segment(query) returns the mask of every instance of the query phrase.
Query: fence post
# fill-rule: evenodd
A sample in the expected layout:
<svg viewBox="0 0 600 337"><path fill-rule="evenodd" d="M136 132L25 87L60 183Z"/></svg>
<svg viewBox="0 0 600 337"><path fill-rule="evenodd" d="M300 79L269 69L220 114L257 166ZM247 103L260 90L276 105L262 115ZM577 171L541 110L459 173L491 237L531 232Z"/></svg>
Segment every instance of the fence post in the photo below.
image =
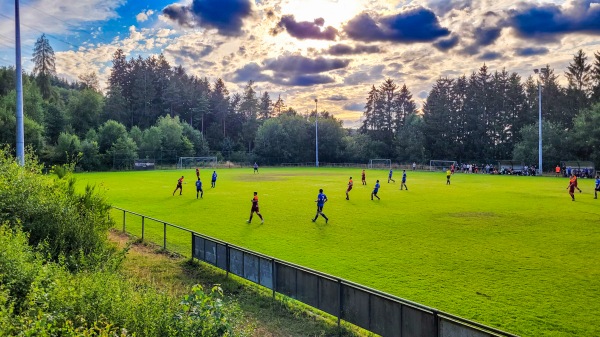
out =
<svg viewBox="0 0 600 337"><path fill-rule="evenodd" d="M338 297L339 301L338 314L338 319L337 321L338 329L341 336L341 317L343 309L342 292L342 282L339 278L338 281L339 288Z"/></svg>
<svg viewBox="0 0 600 337"><path fill-rule="evenodd" d="M227 243L225 244L226 250L226 277L227 279L229 274L230 268L230 251L229 244Z"/></svg>
<svg viewBox="0 0 600 337"><path fill-rule="evenodd" d="M434 335L437 337L439 337L440 333L439 326L439 318L438 313L437 311L433 311L434 323L434 327L435 331Z"/></svg>
<svg viewBox="0 0 600 337"><path fill-rule="evenodd" d="M191 259L193 262L195 251L195 240L194 233L192 232L190 232L191 236L191 241L192 239L191 246L191 250L192 248L191 255Z"/></svg>
<svg viewBox="0 0 600 337"><path fill-rule="evenodd" d="M126 212L124 209L123 214L123 231L125 234L126 230Z"/></svg>
<svg viewBox="0 0 600 337"><path fill-rule="evenodd" d="M144 234L145 220L145 216L142 216L142 230L141 237L143 243L144 240Z"/></svg>
<svg viewBox="0 0 600 337"><path fill-rule="evenodd" d="M276 295L276 287L277 281L276 264L274 259L271 259L273 271L272 269L272 281L273 299L275 299Z"/></svg>
<svg viewBox="0 0 600 337"><path fill-rule="evenodd" d="M167 233L167 224L165 223L163 223L164 228L163 229L164 233L163 242L163 249L166 251Z"/></svg>

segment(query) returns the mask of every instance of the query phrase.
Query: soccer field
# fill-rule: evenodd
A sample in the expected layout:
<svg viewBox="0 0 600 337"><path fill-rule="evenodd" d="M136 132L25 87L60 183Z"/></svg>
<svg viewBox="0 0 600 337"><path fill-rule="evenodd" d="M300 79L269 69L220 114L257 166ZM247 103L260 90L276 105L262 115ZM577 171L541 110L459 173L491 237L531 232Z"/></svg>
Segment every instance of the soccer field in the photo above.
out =
<svg viewBox="0 0 600 337"><path fill-rule="evenodd" d="M79 189L89 183L103 187L112 205L166 221L252 250L340 277L413 301L524 336L600 336L600 199L593 200L593 180L578 180L583 193L577 193L575 202L571 201L566 189L569 180L562 178L549 178L455 174L447 187L445 173L408 172L408 191L400 191L401 170L393 172L396 183L387 183L387 170L367 170L367 186L361 186L360 169L299 168L260 168L259 175L248 169L219 169L216 188L210 189L211 170L201 170L205 198L197 200L195 190L195 172L191 170L76 174ZM321 217L313 224L319 187L323 189L329 200L323 211L331 219L327 225ZM177 244L169 247L189 255L190 235L168 230L169 244L179 235ZM253 192L257 191L265 224L256 215L251 224L247 224ZM147 238L162 244L162 224L146 221ZM370 201L370 195L377 178L381 181L380 200ZM140 218L128 217L127 228L135 233L140 231ZM171 196L180 175L185 175L182 195ZM350 193L350 201L344 199L349 176L354 178L354 188Z"/></svg>

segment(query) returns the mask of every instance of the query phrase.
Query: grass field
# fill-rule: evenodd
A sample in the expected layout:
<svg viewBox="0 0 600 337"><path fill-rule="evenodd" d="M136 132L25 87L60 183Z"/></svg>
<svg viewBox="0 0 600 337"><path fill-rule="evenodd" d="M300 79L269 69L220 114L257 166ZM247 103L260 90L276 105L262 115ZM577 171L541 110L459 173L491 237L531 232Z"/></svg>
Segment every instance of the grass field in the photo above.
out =
<svg viewBox="0 0 600 337"><path fill-rule="evenodd" d="M395 171L396 183L387 184L387 170L367 170L367 186L361 186L359 169L330 169L262 168L256 176L251 169L220 169L216 189L210 189L210 170L201 170L205 198L195 200L195 171L160 171L77 174L78 186L82 189L88 182L102 187L113 205L163 220L269 255L337 276L451 313L524 336L600 336L600 199L593 200L593 180L579 180L579 187L584 191L572 203L566 189L568 181L562 178L517 177L455 174L451 186L445 185L445 173L408 172L408 191L399 191L401 171ZM190 255L190 235L168 229L169 248ZM331 219L327 225L321 217L313 224L316 207L315 200L320 187L329 198L323 212ZM262 226L256 215L251 225L247 223L253 190L259 193L261 212L266 219ZM162 224L146 221L146 238L162 243ZM140 218L127 216L127 229L133 233L140 232ZM186 176L183 195L171 196L177 180L182 174ZM370 193L377 178L381 181L380 200L370 201ZM355 182L349 201L345 200L345 190L349 175Z"/></svg>

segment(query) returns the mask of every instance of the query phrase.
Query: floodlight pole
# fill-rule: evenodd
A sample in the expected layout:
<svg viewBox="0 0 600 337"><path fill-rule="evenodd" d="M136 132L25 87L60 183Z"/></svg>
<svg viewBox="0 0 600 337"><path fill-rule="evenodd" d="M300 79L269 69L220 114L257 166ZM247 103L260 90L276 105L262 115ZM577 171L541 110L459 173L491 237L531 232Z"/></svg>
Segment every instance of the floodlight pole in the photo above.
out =
<svg viewBox="0 0 600 337"><path fill-rule="evenodd" d="M541 80L541 74L537 81L538 83L538 111L539 127L539 131L538 154L538 171L540 176L544 175L543 174L542 161L542 103ZM534 73L538 76L539 70L538 69L534 69ZM544 69L541 69L542 74L544 71Z"/></svg>
<svg viewBox="0 0 600 337"><path fill-rule="evenodd" d="M315 98L315 107L316 105L315 112L315 133L316 139L315 137L316 151L316 167L319 167L318 150L318 99Z"/></svg>
<svg viewBox="0 0 600 337"><path fill-rule="evenodd" d="M20 166L24 166L25 157L24 152L24 133L23 110L23 95L22 76L21 53L20 23L19 8L19 0L15 0L15 30L16 72L16 154L18 163Z"/></svg>

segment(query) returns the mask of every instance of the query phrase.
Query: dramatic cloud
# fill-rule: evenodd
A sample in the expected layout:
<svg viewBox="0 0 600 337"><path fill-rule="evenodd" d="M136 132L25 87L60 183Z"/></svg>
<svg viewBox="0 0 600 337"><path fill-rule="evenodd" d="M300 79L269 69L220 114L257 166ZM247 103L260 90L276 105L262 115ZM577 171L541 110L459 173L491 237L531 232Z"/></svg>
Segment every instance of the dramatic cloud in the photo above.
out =
<svg viewBox="0 0 600 337"><path fill-rule="evenodd" d="M404 43L421 42L428 42L450 34L449 30L440 26L438 19L432 11L421 7L415 7L394 15L377 17L365 12L364 12L349 21L344 27L344 32L352 39L362 41L388 41Z"/></svg>
<svg viewBox="0 0 600 337"><path fill-rule="evenodd" d="M312 22L305 21L301 22L297 22L294 17L294 15L284 15L279 22L276 27L271 30L271 34L276 35L284 30L285 30L292 36L298 39L308 39L331 40L335 40L338 34L338 30L330 26L323 29L321 29L324 25L324 19L320 18L316 19Z"/></svg>
<svg viewBox="0 0 600 337"><path fill-rule="evenodd" d="M336 55L338 56L343 55L364 54L381 53L382 51L379 46L357 45L354 47L344 44L337 44L330 47L326 52L331 55Z"/></svg>
<svg viewBox="0 0 600 337"><path fill-rule="evenodd" d="M286 56L281 56L275 59L270 59L265 61L265 69L280 73L307 74L311 74L324 72L332 70L344 68L348 66L351 60L339 59L329 59L320 57L313 59L298 55L288 55Z"/></svg>
<svg viewBox="0 0 600 337"><path fill-rule="evenodd" d="M239 36L242 32L243 20L252 14L252 2L249 0L194 0L190 5L172 4L164 8L162 12L165 16L182 26L189 27L200 27L217 29L219 34L227 36Z"/></svg>
<svg viewBox="0 0 600 337"><path fill-rule="evenodd" d="M521 3L518 8L509 11L509 24L515 31L518 36L525 38L530 38L544 40L553 39L554 35L582 32L594 34L600 34L600 6L597 1L584 0L570 1L571 6L558 6L554 4L549 4L539 5L528 3Z"/></svg>
<svg viewBox="0 0 600 337"><path fill-rule="evenodd" d="M335 101L343 101L348 100L348 97L344 96L345 95L335 94L337 95L333 95L326 98L326 100Z"/></svg>
<svg viewBox="0 0 600 337"><path fill-rule="evenodd" d="M446 39L442 39L434 43L433 46L439 50L444 51L451 49L456 46L459 42L459 37L457 36L452 36Z"/></svg>
<svg viewBox="0 0 600 337"><path fill-rule="evenodd" d="M548 53L550 49L543 47L529 47L525 48L519 48L515 50L515 54L519 56L527 56L544 55Z"/></svg>
<svg viewBox="0 0 600 337"><path fill-rule="evenodd" d="M320 84L324 84L331 83L335 82L334 78L326 75L316 74L309 74L307 75L297 75L287 79L276 80L275 82L278 84L290 86L311 86Z"/></svg>
<svg viewBox="0 0 600 337"><path fill-rule="evenodd" d="M471 9L472 4L473 0L459 0L449 1L431 0L427 0L427 7L431 9L436 13L441 16L442 16L454 10L463 11L461 10Z"/></svg>
<svg viewBox="0 0 600 337"><path fill-rule="evenodd" d="M500 36L502 28L495 27L491 28L477 27L474 32L476 45L479 46L487 46L494 43Z"/></svg>
<svg viewBox="0 0 600 337"><path fill-rule="evenodd" d="M344 111L345 110L354 111L364 111L365 107L365 104L363 103L351 103L343 106Z"/></svg>
<svg viewBox="0 0 600 337"><path fill-rule="evenodd" d="M262 67L256 63L252 62L239 69L237 69L229 79L235 82L239 83L243 82L247 82L251 80L255 82L269 82L273 80L271 76L262 73Z"/></svg>
<svg viewBox="0 0 600 337"><path fill-rule="evenodd" d="M479 60L486 61L490 61L502 58L503 55L501 53L495 52L487 52L478 57Z"/></svg>

